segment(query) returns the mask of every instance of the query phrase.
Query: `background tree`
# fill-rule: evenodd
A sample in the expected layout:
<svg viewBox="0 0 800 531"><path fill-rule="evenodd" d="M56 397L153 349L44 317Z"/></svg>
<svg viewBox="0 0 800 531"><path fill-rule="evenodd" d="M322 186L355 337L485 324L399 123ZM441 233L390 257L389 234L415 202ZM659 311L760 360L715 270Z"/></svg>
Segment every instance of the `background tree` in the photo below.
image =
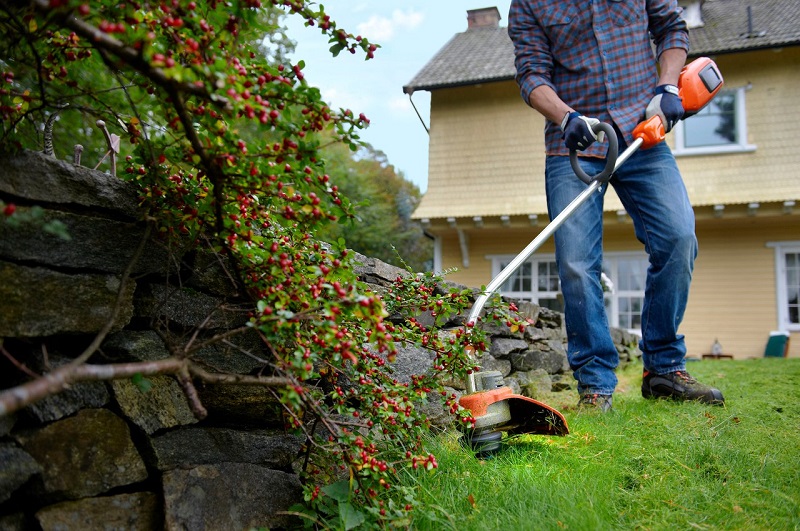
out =
<svg viewBox="0 0 800 531"><path fill-rule="evenodd" d="M406 266L416 271L427 271L432 269L432 242L424 234L420 225L410 218L419 202L421 195L419 189L400 174L389 163L385 154L368 145L362 146L355 155L340 144L330 144L322 150L331 175L339 185L340 191L354 203L355 217L345 219L339 224L327 226L319 235L327 241L345 240L347 246L361 253L401 267Z"/></svg>

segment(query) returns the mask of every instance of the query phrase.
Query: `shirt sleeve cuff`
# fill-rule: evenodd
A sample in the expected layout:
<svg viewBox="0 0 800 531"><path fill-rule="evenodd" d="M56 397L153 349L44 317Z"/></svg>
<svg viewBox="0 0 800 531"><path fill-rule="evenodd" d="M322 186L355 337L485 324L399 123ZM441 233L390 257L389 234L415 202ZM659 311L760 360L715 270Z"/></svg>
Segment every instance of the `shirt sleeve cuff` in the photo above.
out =
<svg viewBox="0 0 800 531"><path fill-rule="evenodd" d="M549 87L555 91L555 87L551 82L540 76L531 76L518 81L520 88L520 93L522 98L527 105L530 106L530 96L534 90L540 86L544 85Z"/></svg>
<svg viewBox="0 0 800 531"><path fill-rule="evenodd" d="M679 33L674 33L668 37L657 46L657 57L660 57L664 50L677 48L685 50L688 54L689 48L689 39L686 33L681 32Z"/></svg>

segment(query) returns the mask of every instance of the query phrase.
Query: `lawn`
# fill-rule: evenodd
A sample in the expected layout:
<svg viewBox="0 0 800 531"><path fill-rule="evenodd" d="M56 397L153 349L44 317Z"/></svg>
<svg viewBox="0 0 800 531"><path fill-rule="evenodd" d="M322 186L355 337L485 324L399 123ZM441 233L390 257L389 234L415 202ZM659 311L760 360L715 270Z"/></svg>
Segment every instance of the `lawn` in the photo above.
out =
<svg viewBox="0 0 800 531"><path fill-rule="evenodd" d="M544 401L562 410L569 424L570 434L565 437L521 436L507 440L502 450L491 459L479 460L460 444L455 430L439 435L429 442L431 451L437 456L439 468L423 476L406 476L406 484L415 488L420 504L412 511L414 529L500 530L709 529L760 530L800 529L800 359L760 359L736 361L721 360L690 363L689 369L699 380L719 387L727 398L725 407L644 399L640 395L641 365L633 365L620 372L621 385L610 414L577 412L575 392L555 394Z"/></svg>

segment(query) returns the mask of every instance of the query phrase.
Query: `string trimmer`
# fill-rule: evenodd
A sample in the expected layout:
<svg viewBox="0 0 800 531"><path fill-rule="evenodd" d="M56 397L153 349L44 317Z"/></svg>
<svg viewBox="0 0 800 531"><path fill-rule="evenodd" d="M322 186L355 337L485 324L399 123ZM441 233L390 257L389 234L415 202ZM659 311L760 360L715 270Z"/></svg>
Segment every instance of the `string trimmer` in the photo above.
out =
<svg viewBox="0 0 800 531"><path fill-rule="evenodd" d="M459 404L470 411L476 423L465 435L466 440L480 456L498 451L503 431L513 434L531 433L536 434L566 435L569 431L562 413L541 402L513 393L510 387L503 386L502 374L496 371L472 373L467 382L467 393L460 398ZM616 170L639 149L649 149L665 139L666 132L660 117L656 115L638 124L633 133L634 142L619 154L616 133L611 125L602 122L592 126L595 133L604 132L609 144L604 168L598 175L588 176L579 165L577 154L574 150L570 152L570 161L575 174L589 186L540 232L532 242L509 263L488 285L473 305L467 321L468 327L475 325L487 301L530 256L600 187L609 181ZM696 114L710 102L722 87L723 79L718 67L710 58L701 57L684 66L679 78L678 88L684 109L684 119Z"/></svg>

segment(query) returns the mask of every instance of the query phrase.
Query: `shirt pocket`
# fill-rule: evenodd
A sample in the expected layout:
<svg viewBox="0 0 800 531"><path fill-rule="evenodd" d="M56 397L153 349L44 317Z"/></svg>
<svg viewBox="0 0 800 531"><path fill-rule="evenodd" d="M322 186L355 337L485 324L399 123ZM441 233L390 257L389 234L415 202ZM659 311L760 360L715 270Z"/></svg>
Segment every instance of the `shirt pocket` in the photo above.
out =
<svg viewBox="0 0 800 531"><path fill-rule="evenodd" d="M580 17L579 11L572 4L556 4L554 3L541 12L538 17L541 25L550 42L553 51L560 50L570 50L579 37Z"/></svg>
<svg viewBox="0 0 800 531"><path fill-rule="evenodd" d="M608 0L609 12L612 19L617 26L627 26L640 21L644 19L645 8L643 0Z"/></svg>

